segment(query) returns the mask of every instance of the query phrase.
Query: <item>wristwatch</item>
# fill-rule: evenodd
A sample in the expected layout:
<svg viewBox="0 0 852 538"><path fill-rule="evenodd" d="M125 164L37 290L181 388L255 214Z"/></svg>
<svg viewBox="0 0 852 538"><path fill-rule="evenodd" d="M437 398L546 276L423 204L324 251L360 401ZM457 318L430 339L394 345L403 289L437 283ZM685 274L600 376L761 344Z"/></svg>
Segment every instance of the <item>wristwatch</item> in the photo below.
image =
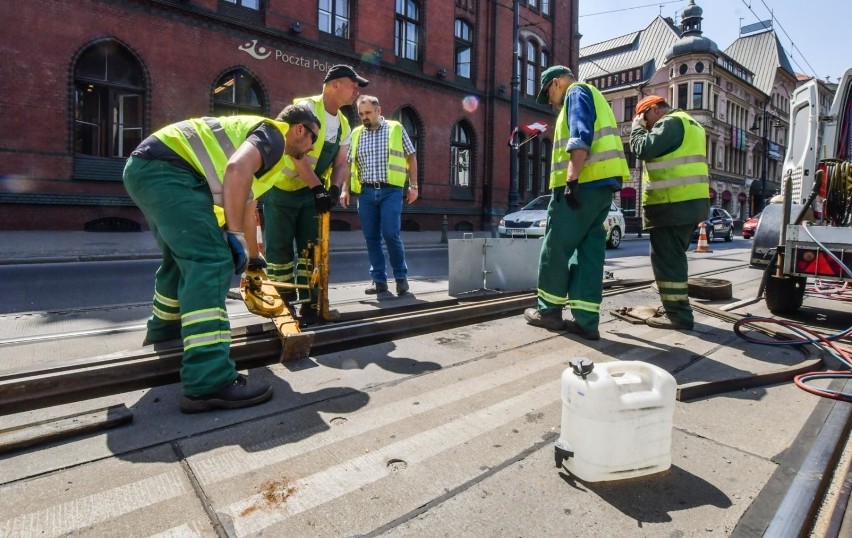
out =
<svg viewBox="0 0 852 538"><path fill-rule="evenodd" d="M409 184L408 188L411 190L418 190L418 187L414 185Z"/></svg>

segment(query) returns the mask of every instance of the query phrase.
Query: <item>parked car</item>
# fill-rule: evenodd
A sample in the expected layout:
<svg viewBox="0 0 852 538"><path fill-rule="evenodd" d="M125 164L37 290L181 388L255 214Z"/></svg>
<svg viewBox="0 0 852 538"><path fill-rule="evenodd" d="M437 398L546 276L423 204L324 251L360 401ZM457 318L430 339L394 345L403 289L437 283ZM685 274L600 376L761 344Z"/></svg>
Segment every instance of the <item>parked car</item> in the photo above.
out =
<svg viewBox="0 0 852 538"><path fill-rule="evenodd" d="M508 214L501 219L498 225L498 237L544 237L547 220L547 207L552 196L548 194L536 198L517 212ZM625 220L620 208L613 203L604 224L606 231L607 248L618 248L621 242L625 228Z"/></svg>
<svg viewBox="0 0 852 538"><path fill-rule="evenodd" d="M723 238L727 242L733 241L734 227L732 216L725 210L716 206L711 206L708 217L704 221L706 229L707 241L711 242L715 239ZM697 242L700 231L700 224L693 233L692 241Z"/></svg>
<svg viewBox="0 0 852 538"><path fill-rule="evenodd" d="M759 221L760 217L760 213L759 213L748 218L743 224L742 231L742 235L744 239L749 239L753 237L756 231Z"/></svg>

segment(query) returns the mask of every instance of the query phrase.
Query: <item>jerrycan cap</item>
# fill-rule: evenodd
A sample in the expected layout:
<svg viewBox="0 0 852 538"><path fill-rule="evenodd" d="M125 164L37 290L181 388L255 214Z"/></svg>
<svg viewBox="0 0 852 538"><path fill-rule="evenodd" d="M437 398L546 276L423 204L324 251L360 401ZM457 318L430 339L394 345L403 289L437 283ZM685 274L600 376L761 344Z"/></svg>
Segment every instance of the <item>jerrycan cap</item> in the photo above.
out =
<svg viewBox="0 0 852 538"><path fill-rule="evenodd" d="M586 358L578 358L573 360L569 361L569 365L570 365L574 374L584 379L593 371L594 367L594 363L590 360Z"/></svg>

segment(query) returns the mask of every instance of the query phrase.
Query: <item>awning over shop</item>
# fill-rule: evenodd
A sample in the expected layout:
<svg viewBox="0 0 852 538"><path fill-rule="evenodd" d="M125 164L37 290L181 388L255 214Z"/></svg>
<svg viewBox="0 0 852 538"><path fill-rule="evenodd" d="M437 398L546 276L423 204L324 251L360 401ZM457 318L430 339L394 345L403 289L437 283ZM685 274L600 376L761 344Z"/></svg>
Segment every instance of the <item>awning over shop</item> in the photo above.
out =
<svg viewBox="0 0 852 538"><path fill-rule="evenodd" d="M722 196L721 197L723 201L728 201L732 200L733 196L731 192L727 190L726 190L722 192Z"/></svg>
<svg viewBox="0 0 852 538"><path fill-rule="evenodd" d="M738 195L738 200L739 202L743 202L747 201L747 196L744 192L740 192Z"/></svg>

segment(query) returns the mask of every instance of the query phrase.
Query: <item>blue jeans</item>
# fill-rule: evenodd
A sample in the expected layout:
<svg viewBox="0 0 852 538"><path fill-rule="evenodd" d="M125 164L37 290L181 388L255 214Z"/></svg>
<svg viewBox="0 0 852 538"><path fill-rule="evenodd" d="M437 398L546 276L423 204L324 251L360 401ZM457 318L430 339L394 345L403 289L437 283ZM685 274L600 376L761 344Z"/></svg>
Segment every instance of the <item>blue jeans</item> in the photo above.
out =
<svg viewBox="0 0 852 538"><path fill-rule="evenodd" d="M384 240L395 279L406 279L407 275L404 248L400 235L403 198L403 188L391 187L376 188L364 186L358 200L358 211L369 257L371 278L375 282L383 283L387 282L386 264L382 246L382 238Z"/></svg>

